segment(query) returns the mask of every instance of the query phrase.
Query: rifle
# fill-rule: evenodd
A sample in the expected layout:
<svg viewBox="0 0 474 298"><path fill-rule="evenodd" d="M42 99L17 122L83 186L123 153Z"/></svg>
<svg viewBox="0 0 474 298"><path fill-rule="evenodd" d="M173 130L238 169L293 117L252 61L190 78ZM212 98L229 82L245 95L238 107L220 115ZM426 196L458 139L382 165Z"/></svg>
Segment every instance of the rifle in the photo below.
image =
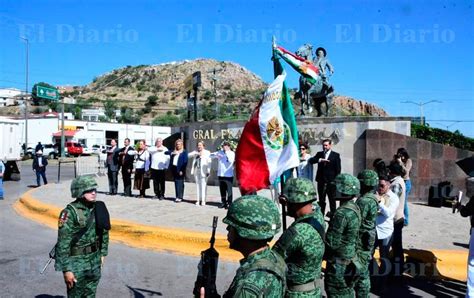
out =
<svg viewBox="0 0 474 298"><path fill-rule="evenodd" d="M456 213L456 211L459 211L462 205L461 206L463 192L461 191L459 191L458 196L454 197L452 204L452 213Z"/></svg>
<svg viewBox="0 0 474 298"><path fill-rule="evenodd" d="M218 263L219 253L215 250L214 246L215 240L215 235L217 224L218 217L214 215L213 220L212 231L212 235L210 241L210 248L201 252L201 259L198 266L198 273L196 281L194 286L193 293L194 297L200 297L200 291L201 287L205 287L205 298L220 298L220 296L217 292L216 285L216 280Z"/></svg>
<svg viewBox="0 0 474 298"><path fill-rule="evenodd" d="M43 274L53 259L55 259L56 245L51 249L51 251L49 253L49 259L43 268L40 272L40 274Z"/></svg>

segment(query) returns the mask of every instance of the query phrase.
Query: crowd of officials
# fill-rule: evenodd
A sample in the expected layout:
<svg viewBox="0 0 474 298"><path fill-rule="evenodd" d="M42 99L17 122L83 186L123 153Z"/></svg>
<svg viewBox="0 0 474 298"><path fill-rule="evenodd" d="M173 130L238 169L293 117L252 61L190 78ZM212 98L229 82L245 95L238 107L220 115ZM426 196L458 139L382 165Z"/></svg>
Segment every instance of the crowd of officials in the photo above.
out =
<svg viewBox="0 0 474 298"><path fill-rule="evenodd" d="M189 159L191 161L191 174L194 178L196 185L196 205L206 205L206 193L208 178L211 172L211 159L218 159L217 173L221 197L221 203L220 208L228 208L233 200L232 191L235 155L230 143L226 141L222 143L219 150L212 153L206 149L203 141L199 141L195 150L189 153L185 150L181 139L176 140L172 150L165 147L161 138L156 139L154 146L147 146L144 140L139 141L137 147L132 147L128 138L124 142L124 147L119 148L115 140L111 140L111 147L107 152L106 164L109 183L109 195L117 195L118 189L118 174L121 170L125 196L132 196L132 173L134 177L133 189L139 191L138 198L145 198L146 190L150 188L150 182L153 181L154 198L161 200L165 198L166 172L171 171L175 186L175 203L183 201L185 186L184 182Z"/></svg>

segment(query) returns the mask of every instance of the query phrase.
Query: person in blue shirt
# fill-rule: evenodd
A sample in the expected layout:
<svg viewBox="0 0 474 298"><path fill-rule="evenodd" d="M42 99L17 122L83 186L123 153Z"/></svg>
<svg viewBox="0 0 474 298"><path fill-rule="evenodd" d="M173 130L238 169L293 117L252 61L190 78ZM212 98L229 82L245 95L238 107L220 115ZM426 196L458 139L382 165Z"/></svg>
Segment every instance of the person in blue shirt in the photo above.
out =
<svg viewBox="0 0 474 298"><path fill-rule="evenodd" d="M168 151L164 153L167 155L171 155L170 159L169 168L173 174L175 185L175 189L176 195L175 202L178 203L183 200L184 192L184 182L186 173L186 169L188 161L188 154L184 148L182 139L175 140L175 149L172 151Z"/></svg>

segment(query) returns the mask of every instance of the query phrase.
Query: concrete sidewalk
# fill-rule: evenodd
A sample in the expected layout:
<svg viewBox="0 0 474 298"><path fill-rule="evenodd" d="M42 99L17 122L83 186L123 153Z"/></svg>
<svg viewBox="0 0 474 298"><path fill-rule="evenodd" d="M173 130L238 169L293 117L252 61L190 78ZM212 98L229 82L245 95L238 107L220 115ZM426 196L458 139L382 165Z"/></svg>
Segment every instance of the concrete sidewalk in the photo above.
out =
<svg viewBox="0 0 474 298"><path fill-rule="evenodd" d="M228 249L226 238L226 225L221 222L227 211L216 207L220 204L219 188L215 186L208 186L207 206L196 206L196 187L194 183L185 183L184 202L174 204L174 182L166 182L166 200L153 199L153 186L147 190L147 198L126 197L119 195L113 196L105 195L108 190L107 177L98 177L98 199L106 202L113 221L112 239L134 246L161 251L172 251L178 254L199 256L200 251L208 246L213 216L219 216L216 247L223 259L236 261L242 256ZM459 280L466 280L467 251L470 225L469 220L451 212L450 208L433 208L421 203L410 203L410 223L403 231L403 242L407 256L425 262L433 263L440 275ZM19 213L53 228L57 228L57 218L61 209L71 202L70 191L70 181L65 181L59 184L50 184L26 192L14 207ZM258 193L271 199L270 191L265 190ZM239 190L234 187L234 200L240 196ZM118 190L123 190L120 182ZM292 222L288 217L288 224ZM135 189L134 194L139 194Z"/></svg>

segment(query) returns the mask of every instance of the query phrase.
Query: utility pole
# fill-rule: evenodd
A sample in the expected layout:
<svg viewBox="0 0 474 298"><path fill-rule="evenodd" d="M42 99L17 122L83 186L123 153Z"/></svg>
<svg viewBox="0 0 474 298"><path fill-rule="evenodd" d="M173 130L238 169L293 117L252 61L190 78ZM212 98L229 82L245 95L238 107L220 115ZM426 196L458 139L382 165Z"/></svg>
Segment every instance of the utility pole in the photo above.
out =
<svg viewBox="0 0 474 298"><path fill-rule="evenodd" d="M434 102L438 103L442 103L441 101L437 100L432 100L425 102L403 101L400 103L409 103L414 104L419 106L420 110L420 121L421 125L425 126L425 121L423 118L423 106L428 104L430 103L434 103Z"/></svg>
<svg viewBox="0 0 474 298"><path fill-rule="evenodd" d="M213 83L214 94L215 106L215 118L217 119L219 114L219 110L217 100L217 82L219 79L216 72L221 71L221 69L218 69L214 68L212 72L212 76L211 79Z"/></svg>
<svg viewBox="0 0 474 298"><path fill-rule="evenodd" d="M25 93L24 101L25 109L25 139L24 156L26 156L28 145L28 94L28 89L29 69L29 42L28 38L23 37L19 37L23 40L26 41L26 64Z"/></svg>
<svg viewBox="0 0 474 298"><path fill-rule="evenodd" d="M64 158L65 156L65 139L64 114L65 106L64 99L64 95L61 99L61 139L60 149L61 151L61 158Z"/></svg>

